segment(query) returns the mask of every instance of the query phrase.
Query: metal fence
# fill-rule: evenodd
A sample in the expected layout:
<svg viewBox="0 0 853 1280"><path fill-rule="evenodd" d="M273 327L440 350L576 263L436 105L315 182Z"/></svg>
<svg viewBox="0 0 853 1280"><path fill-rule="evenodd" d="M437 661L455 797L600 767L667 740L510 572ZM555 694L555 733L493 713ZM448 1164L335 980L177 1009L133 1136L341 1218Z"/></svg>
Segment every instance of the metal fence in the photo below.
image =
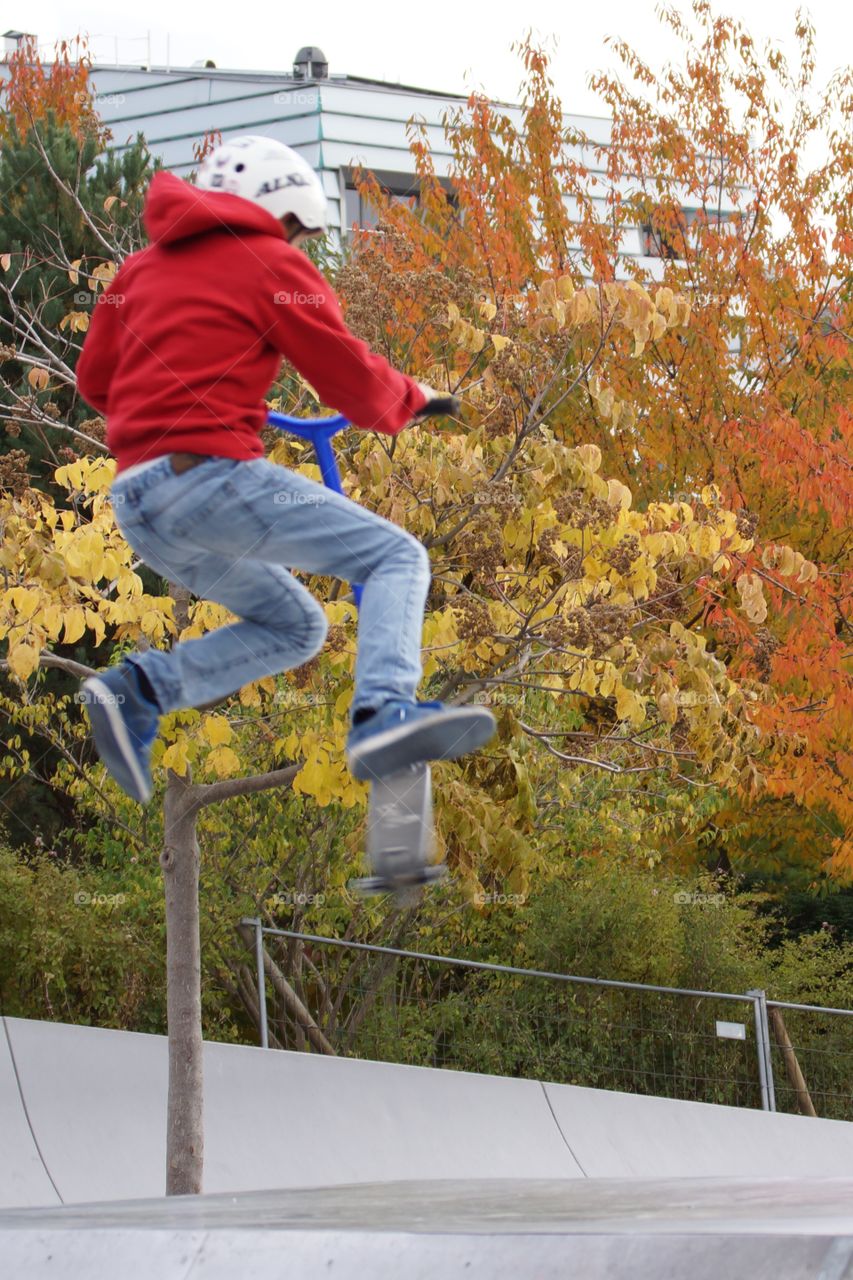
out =
<svg viewBox="0 0 853 1280"><path fill-rule="evenodd" d="M769 1000L757 989L741 994L665 987L576 976L407 951L267 927L258 918L241 921L245 938L254 940L261 1045L529 1078L663 1096L853 1120L853 1011Z"/></svg>

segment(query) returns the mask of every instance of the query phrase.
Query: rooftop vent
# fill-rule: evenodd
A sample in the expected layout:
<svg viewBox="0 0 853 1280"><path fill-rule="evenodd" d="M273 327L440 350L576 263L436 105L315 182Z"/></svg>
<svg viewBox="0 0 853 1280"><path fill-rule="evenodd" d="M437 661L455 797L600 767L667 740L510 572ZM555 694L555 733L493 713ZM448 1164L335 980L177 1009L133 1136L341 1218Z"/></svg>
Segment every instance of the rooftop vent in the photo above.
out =
<svg viewBox="0 0 853 1280"><path fill-rule="evenodd" d="M322 50L313 46L306 46L301 48L294 59L293 70L294 78L304 80L312 79L316 80L329 78L328 63Z"/></svg>

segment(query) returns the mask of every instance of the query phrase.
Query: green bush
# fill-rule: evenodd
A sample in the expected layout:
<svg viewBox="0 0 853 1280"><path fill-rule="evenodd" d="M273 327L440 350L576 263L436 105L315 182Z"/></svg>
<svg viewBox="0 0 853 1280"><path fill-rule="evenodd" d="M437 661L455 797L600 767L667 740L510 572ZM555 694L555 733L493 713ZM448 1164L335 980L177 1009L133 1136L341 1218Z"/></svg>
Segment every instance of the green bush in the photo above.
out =
<svg viewBox="0 0 853 1280"><path fill-rule="evenodd" d="M155 935L162 934L162 920L130 918L126 910L128 897L112 872L80 870L59 863L51 851L39 850L25 857L0 845L0 1009L7 1015L146 1031L165 1030L164 948Z"/></svg>

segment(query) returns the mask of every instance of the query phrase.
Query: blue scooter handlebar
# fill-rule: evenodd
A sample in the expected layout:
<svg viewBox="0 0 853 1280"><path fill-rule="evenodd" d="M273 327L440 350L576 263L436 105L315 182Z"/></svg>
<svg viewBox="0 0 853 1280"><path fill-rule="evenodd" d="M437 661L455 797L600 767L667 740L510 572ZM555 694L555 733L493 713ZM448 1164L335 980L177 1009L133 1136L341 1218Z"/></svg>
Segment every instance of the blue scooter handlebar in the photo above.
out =
<svg viewBox="0 0 853 1280"><path fill-rule="evenodd" d="M348 419L342 415L322 418L298 418L271 411L267 414L269 424L281 430L289 432L313 444L324 484L335 492L343 493L339 471L331 441L334 435L351 425Z"/></svg>

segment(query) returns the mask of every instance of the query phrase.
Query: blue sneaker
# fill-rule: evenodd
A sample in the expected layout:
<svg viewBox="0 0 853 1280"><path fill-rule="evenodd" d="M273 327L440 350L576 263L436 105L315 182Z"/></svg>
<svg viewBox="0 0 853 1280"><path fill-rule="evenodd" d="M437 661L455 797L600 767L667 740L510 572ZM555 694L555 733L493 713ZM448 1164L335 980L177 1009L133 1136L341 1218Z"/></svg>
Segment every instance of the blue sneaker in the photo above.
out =
<svg viewBox="0 0 853 1280"><path fill-rule="evenodd" d="M109 772L128 795L144 805L150 800L153 788L150 772L151 747L157 735L160 714L158 707L142 695L132 664L124 663L89 678L81 686L80 699L86 707L98 755Z"/></svg>
<svg viewBox="0 0 853 1280"><path fill-rule="evenodd" d="M351 729L347 742L346 755L351 772L358 779L371 780L395 773L413 764L434 760L454 759L480 747L490 740L496 730L496 722L491 712L483 706L447 706L439 702L416 702L393 700L384 704L370 718Z"/></svg>

